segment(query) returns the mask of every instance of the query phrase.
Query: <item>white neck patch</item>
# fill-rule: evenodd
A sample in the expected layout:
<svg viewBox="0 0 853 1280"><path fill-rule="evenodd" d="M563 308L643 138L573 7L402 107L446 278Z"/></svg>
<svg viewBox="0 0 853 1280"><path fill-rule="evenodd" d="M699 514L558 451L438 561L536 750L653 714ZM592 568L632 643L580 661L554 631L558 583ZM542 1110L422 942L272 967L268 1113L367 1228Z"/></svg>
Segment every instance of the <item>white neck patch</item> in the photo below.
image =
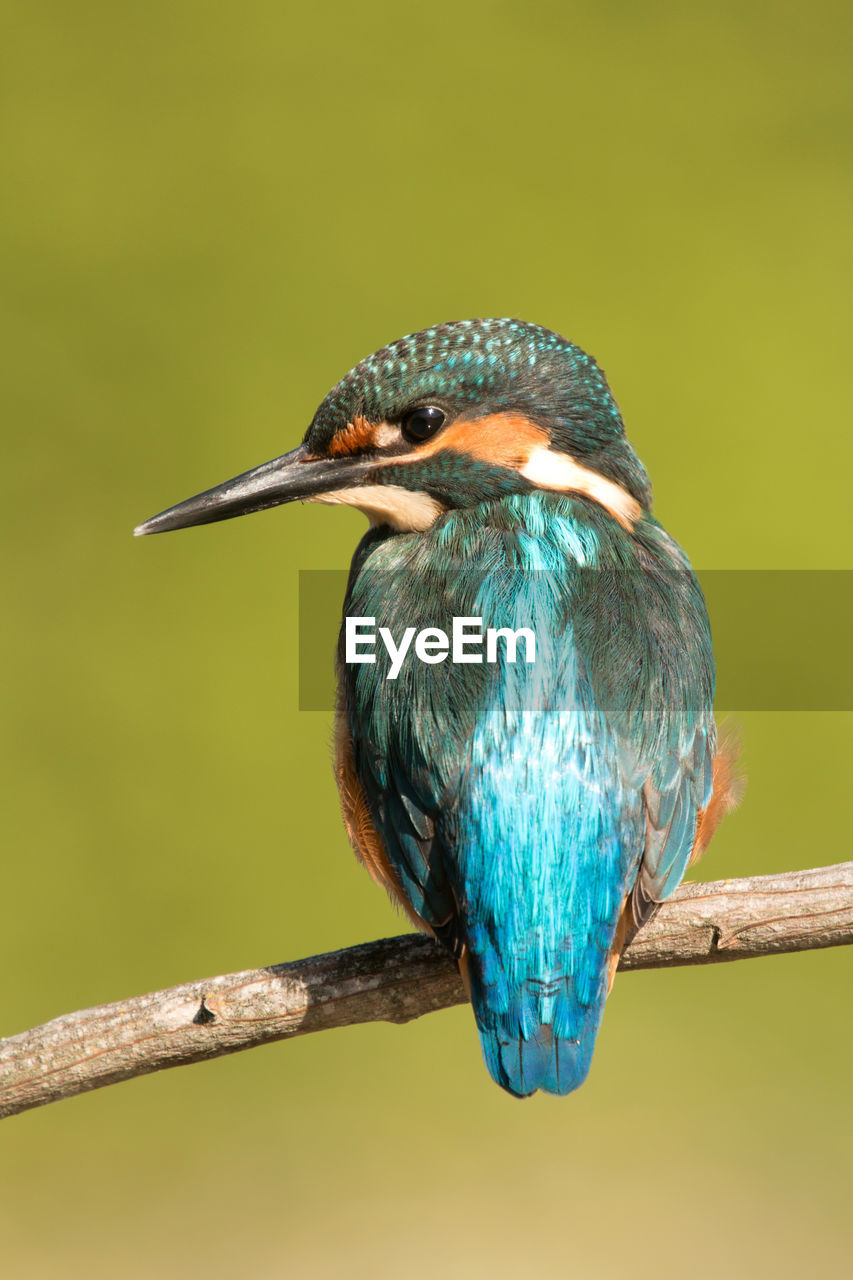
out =
<svg viewBox="0 0 853 1280"><path fill-rule="evenodd" d="M541 447L534 449L520 473L526 479L539 488L582 494L590 498L606 509L625 528L631 532L641 514L640 504L618 484L597 473L582 466L567 454Z"/></svg>

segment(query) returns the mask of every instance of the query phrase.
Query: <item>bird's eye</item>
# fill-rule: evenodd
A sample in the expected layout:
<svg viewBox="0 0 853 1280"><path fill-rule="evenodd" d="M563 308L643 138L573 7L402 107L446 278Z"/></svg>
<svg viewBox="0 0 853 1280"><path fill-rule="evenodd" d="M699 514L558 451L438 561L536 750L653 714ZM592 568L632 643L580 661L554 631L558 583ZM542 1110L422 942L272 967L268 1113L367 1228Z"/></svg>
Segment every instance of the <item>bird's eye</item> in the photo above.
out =
<svg viewBox="0 0 853 1280"><path fill-rule="evenodd" d="M443 410L433 406L422 406L408 412L402 420L401 428L403 436L411 442L416 443L426 440L441 428L447 418Z"/></svg>

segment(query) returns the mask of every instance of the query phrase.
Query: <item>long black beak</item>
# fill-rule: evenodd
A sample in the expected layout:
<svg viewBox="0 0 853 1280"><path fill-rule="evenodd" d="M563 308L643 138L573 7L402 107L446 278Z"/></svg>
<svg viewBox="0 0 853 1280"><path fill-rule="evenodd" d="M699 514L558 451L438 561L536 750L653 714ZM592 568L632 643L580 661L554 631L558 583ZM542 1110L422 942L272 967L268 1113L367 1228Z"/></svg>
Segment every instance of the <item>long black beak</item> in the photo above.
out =
<svg viewBox="0 0 853 1280"><path fill-rule="evenodd" d="M139 525L134 532L138 536L175 530L220 521L294 501L309 499L316 495L358 484L375 464L375 460L368 457L313 458L304 444L292 451L169 508Z"/></svg>

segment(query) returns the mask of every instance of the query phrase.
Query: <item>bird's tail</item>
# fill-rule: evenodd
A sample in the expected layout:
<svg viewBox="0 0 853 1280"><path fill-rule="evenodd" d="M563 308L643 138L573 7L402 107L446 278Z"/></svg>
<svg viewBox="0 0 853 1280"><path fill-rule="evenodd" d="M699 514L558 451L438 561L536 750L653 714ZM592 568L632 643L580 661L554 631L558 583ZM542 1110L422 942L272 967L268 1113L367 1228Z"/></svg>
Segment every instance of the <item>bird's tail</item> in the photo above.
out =
<svg viewBox="0 0 853 1280"><path fill-rule="evenodd" d="M485 1062L494 1081L513 1096L526 1097L540 1089L555 1095L566 1095L582 1085L588 1074L606 996L606 981L603 972L592 990L584 992L571 976L559 974L546 979L525 979L511 990L505 982L486 982L480 957L470 957L465 976L470 992Z"/></svg>

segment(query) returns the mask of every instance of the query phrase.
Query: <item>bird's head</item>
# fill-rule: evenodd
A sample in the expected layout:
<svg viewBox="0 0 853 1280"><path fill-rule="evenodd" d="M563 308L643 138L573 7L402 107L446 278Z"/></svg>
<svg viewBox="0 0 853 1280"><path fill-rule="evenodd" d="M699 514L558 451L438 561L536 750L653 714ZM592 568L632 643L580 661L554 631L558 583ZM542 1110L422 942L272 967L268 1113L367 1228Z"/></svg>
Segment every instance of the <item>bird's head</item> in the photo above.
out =
<svg viewBox="0 0 853 1280"><path fill-rule="evenodd" d="M593 359L558 334L536 325L510 319L480 319L442 324L402 338L361 361L325 396L299 448L160 513L137 528L137 534L155 533L221 520L297 500L346 504L362 509L372 522L402 531L423 530L447 510L469 507L502 495L540 489L580 494L606 508L627 529L652 505L647 474L626 438L621 417L603 373Z"/></svg>

